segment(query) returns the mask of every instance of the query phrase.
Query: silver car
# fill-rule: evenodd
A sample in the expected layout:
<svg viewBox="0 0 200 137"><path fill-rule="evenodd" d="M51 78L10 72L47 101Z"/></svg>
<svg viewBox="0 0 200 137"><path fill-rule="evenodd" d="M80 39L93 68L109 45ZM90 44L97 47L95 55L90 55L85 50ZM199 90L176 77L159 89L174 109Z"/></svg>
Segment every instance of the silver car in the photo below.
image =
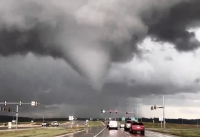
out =
<svg viewBox="0 0 200 137"><path fill-rule="evenodd" d="M120 124L120 128L124 128L126 126L124 124Z"/></svg>
<svg viewBox="0 0 200 137"><path fill-rule="evenodd" d="M51 124L52 127L56 127L54 126L58 127L59 125L60 124L56 121L53 121Z"/></svg>
<svg viewBox="0 0 200 137"><path fill-rule="evenodd" d="M49 123L47 122L43 122L42 125L42 127L48 127L49 125Z"/></svg>
<svg viewBox="0 0 200 137"><path fill-rule="evenodd" d="M125 122L124 131L129 131L131 126L132 121L130 120L128 120Z"/></svg>

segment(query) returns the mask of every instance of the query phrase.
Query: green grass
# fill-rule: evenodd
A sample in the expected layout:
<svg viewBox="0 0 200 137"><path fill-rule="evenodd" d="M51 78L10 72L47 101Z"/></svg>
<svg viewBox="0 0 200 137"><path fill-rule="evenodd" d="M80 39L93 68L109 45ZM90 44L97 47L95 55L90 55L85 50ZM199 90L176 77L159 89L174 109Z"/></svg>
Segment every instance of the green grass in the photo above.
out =
<svg viewBox="0 0 200 137"><path fill-rule="evenodd" d="M87 129L87 126L85 125L83 126L76 127L70 128L53 128L49 127L51 128L34 129L26 130L10 131L7 131L3 132L5 131L0 132L0 137L53 137L57 135L61 135L71 133L78 131ZM87 123L91 126L89 127L97 127L102 126L102 123L99 121L90 121Z"/></svg>
<svg viewBox="0 0 200 137"><path fill-rule="evenodd" d="M198 125L190 124L176 124L166 123L166 129L164 132L161 128L160 123L148 123L144 122L145 128L150 129L148 130L159 132L168 134L175 135L183 137L200 137L200 125L198 129L197 126Z"/></svg>
<svg viewBox="0 0 200 137"><path fill-rule="evenodd" d="M83 128L73 128L69 129L59 128L47 128L45 129L39 129L25 130L13 131L7 132L9 131L5 132L0 132L0 136L3 137L55 137L53 136L59 135L71 133L85 129Z"/></svg>
<svg viewBox="0 0 200 137"><path fill-rule="evenodd" d="M167 123L165 125L167 130L168 129L197 129L197 125L193 124L175 124ZM161 128L161 127L160 123L153 123L155 124L151 123L143 122L143 123L145 126L145 128ZM200 124L199 127L200 129Z"/></svg>
<svg viewBox="0 0 200 137"><path fill-rule="evenodd" d="M88 123L90 127L97 127L102 126L102 122L100 121L89 121Z"/></svg>
<svg viewBox="0 0 200 137"><path fill-rule="evenodd" d="M156 129L158 130L154 129L154 130L150 130L152 131L161 132L159 133L164 133L168 134L175 135L182 137L200 137L200 129L187 129L189 130L177 129L174 130L172 129L164 131L160 129L161 130Z"/></svg>

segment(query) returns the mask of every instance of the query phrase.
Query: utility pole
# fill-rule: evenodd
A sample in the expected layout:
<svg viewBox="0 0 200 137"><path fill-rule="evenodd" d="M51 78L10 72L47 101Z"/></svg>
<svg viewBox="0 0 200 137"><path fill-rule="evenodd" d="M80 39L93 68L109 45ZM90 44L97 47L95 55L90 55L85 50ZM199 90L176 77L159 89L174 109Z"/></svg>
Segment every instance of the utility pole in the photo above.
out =
<svg viewBox="0 0 200 137"><path fill-rule="evenodd" d="M156 107L156 104L155 106L151 106L151 110L158 108L162 108L163 110L163 118L161 119L164 119L160 121L163 121L163 130L165 130L165 122L166 124L165 119L165 99L164 95L162 96L158 95L158 96L163 98L163 106L161 107ZM152 95L154 95L153 93Z"/></svg>
<svg viewBox="0 0 200 137"><path fill-rule="evenodd" d="M137 119L139 122L139 106L137 106Z"/></svg>
<svg viewBox="0 0 200 137"><path fill-rule="evenodd" d="M16 130L18 127L18 104L16 107Z"/></svg>
<svg viewBox="0 0 200 137"><path fill-rule="evenodd" d="M163 94L163 130L165 130L165 99Z"/></svg>

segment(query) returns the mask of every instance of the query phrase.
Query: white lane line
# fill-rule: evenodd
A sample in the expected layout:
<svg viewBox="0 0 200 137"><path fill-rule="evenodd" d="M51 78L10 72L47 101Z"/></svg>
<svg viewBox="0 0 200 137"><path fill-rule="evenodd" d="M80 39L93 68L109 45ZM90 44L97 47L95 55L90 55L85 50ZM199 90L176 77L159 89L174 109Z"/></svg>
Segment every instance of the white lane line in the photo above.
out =
<svg viewBox="0 0 200 137"><path fill-rule="evenodd" d="M132 137L132 135L131 134L126 132L123 130L120 131L128 137Z"/></svg>
<svg viewBox="0 0 200 137"><path fill-rule="evenodd" d="M54 136L57 137L62 137L71 135L75 134L86 131L84 130L80 131L78 131L73 133L63 134L65 135Z"/></svg>
<svg viewBox="0 0 200 137"><path fill-rule="evenodd" d="M180 136L176 136L164 133L155 132L151 131L148 131L145 133L150 134L154 136L161 137L178 137Z"/></svg>
<svg viewBox="0 0 200 137"><path fill-rule="evenodd" d="M96 137L103 132L106 128L106 127L99 132L99 133L94 136L95 137Z"/></svg>

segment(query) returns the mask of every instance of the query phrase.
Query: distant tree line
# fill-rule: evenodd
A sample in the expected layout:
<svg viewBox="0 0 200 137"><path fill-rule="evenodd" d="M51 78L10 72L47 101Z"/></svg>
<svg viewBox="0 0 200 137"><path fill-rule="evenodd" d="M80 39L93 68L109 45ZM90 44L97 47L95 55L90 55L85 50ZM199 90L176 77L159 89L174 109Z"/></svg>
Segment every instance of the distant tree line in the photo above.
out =
<svg viewBox="0 0 200 137"><path fill-rule="evenodd" d="M183 124L197 124L197 121L200 125L200 119L184 119L180 118L178 119L165 119L166 123ZM31 122L33 120L35 122L42 122L43 120L43 118L33 118L35 119L28 117L19 117L19 122ZM0 115L0 123L11 122L13 120L15 120L15 117L11 116ZM152 122L152 124L154 119L154 123L160 123L159 118L139 118L139 121L146 122ZM44 121L67 121L69 120L68 117L66 118L45 118ZM100 120L104 120L106 119L98 118L77 118L77 120L91 120L95 121ZM116 120L121 121L121 118L115 118Z"/></svg>

